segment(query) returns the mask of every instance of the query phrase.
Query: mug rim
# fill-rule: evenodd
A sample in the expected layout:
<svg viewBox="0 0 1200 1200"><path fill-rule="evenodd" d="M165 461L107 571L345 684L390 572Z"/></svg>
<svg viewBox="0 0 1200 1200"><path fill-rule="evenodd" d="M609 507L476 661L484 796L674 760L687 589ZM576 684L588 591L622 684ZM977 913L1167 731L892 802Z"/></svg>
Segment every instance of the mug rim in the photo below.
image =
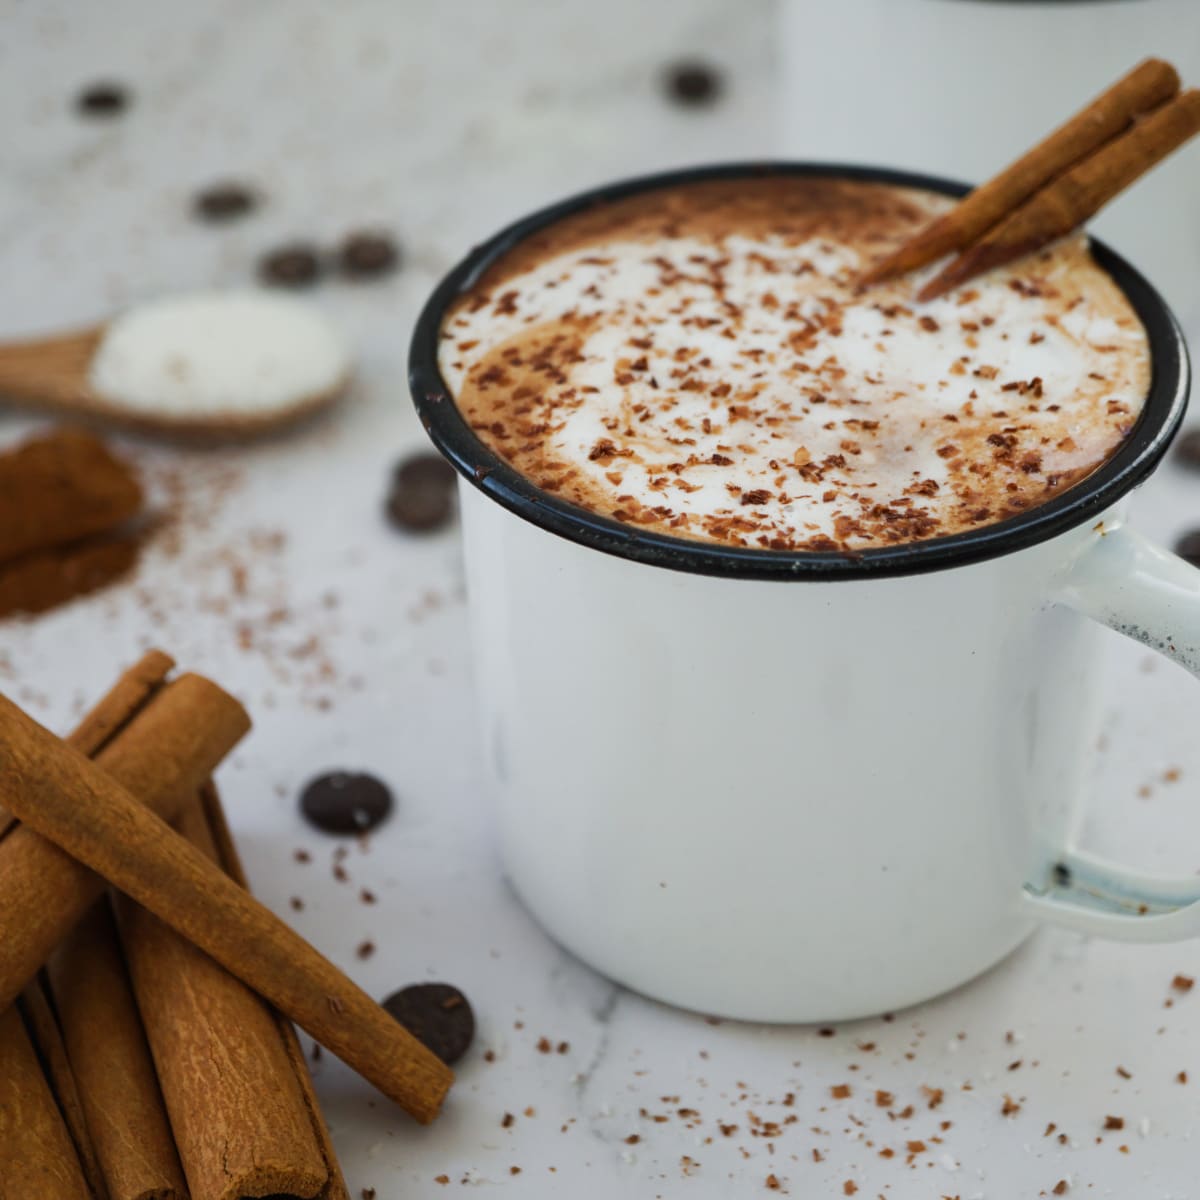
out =
<svg viewBox="0 0 1200 1200"><path fill-rule="evenodd" d="M1150 475L1166 453L1186 411L1190 380L1189 354L1179 324L1163 298L1137 269L1099 239L1089 239L1093 256L1126 296L1145 328L1151 355L1151 380L1147 398L1134 428L1115 453L1090 475L1044 504L1004 520L943 537L853 551L779 551L696 541L644 530L595 513L541 490L476 436L456 404L437 364L441 327L449 306L515 245L545 227L585 209L647 191L717 179L810 176L858 180L962 196L971 187L955 180L898 169L826 162L772 160L728 163L678 169L629 178L577 193L515 221L473 249L439 282L418 315L409 348L409 387L418 415L432 442L465 481L520 518L579 545L641 563L695 574L762 580L797 579L840 580L908 575L966 565L1029 548L1099 517Z"/></svg>

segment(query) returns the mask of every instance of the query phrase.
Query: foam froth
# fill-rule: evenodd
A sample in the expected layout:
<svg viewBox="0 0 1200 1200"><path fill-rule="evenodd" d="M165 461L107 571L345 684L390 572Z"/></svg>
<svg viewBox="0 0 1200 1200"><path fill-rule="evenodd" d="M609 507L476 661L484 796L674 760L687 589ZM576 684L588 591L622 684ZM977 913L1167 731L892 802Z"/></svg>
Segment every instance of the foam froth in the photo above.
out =
<svg viewBox="0 0 1200 1200"><path fill-rule="evenodd" d="M896 246L951 201L938 195L866 182L795 177L699 183L639 195L573 216L533 236L500 260L450 312L443 325L439 364L462 412L481 438L540 488L597 513L676 536L771 550L851 550L947 535L1004 519L1046 501L1091 472L1114 452L1135 424L1149 387L1150 365L1146 335L1124 295L1092 259L1081 235L926 305L914 301L921 279L904 279L858 294L854 283L862 266Z"/></svg>

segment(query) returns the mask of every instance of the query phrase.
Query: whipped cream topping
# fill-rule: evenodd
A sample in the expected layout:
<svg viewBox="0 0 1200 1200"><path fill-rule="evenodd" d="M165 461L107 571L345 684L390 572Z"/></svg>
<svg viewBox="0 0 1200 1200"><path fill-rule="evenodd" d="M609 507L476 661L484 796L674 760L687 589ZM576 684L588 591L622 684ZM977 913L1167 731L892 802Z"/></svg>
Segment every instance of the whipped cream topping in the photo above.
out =
<svg viewBox="0 0 1200 1200"><path fill-rule="evenodd" d="M1125 297L1094 261L1080 235L926 305L913 300L921 278L857 292L857 274L951 202L938 195L845 180L746 180L642 195L562 223L500 261L448 315L443 327L439 364L460 408L480 437L539 487L599 514L672 535L771 550L852 550L951 534L1008 517L1050 499L1107 460L1134 425L1148 391L1150 367L1146 335Z"/></svg>

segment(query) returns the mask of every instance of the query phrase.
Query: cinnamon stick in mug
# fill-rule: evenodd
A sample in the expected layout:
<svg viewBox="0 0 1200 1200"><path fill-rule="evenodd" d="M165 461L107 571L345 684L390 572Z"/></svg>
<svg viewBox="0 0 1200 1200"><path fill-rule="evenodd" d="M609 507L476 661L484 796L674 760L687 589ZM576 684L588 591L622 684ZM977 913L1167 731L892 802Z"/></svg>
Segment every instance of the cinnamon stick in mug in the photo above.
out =
<svg viewBox="0 0 1200 1200"><path fill-rule="evenodd" d="M888 257L864 273L861 282L867 286L918 269L951 252L961 250L988 231L1043 186L1126 129L1138 114L1148 112L1179 92L1180 80L1175 68L1161 59L1148 58L1090 102L1086 107L995 177L973 191L946 214L933 222Z"/></svg>
<svg viewBox="0 0 1200 1200"><path fill-rule="evenodd" d="M173 817L250 727L242 705L209 681L196 675L183 675L162 687L142 709L104 743L96 759L104 773L123 784L154 810ZM81 916L103 892L103 881L25 824L17 824L0 842L0 991L0 1009L11 1003ZM0 804L19 817L6 792L13 778L5 765L0 768ZM40 743L43 754L75 753L37 726L49 743ZM0 763L10 762L12 748L0 734ZM16 707L0 698L7 711ZM37 761L26 765L36 773Z"/></svg>
<svg viewBox="0 0 1200 1200"><path fill-rule="evenodd" d="M123 896L116 898L122 942L192 1200L233 1200L246 1195L299 1196L323 1200L349 1200L320 1112L309 1086L306 1066L289 1053L295 1040L291 1027L258 996L208 956L140 906ZM237 875L219 849L208 818L219 803L213 790L186 807L175 828L229 874Z"/></svg>
<svg viewBox="0 0 1200 1200"><path fill-rule="evenodd" d="M955 259L917 293L920 301L933 300L981 273L1029 254L1082 226L1108 202L1164 158L1200 132L1200 90L1192 89L1180 94L1134 124L1130 130L1113 140L1029 199L989 233Z"/></svg>
<svg viewBox="0 0 1200 1200"><path fill-rule="evenodd" d="M291 928L242 889L214 863L136 799L102 769L56 739L9 701L0 697L0 801L22 821L99 874L186 937L265 998L422 1123L434 1120L454 1078L450 1069Z"/></svg>

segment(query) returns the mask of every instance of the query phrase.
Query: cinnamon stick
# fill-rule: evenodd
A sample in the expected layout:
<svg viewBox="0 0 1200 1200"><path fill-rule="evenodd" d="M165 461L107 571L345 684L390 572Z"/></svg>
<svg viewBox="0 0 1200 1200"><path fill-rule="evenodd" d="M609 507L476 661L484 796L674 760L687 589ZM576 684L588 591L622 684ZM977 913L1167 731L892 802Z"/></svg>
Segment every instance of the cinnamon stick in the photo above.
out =
<svg viewBox="0 0 1200 1200"><path fill-rule="evenodd" d="M59 1027L100 1174L111 1200L175 1200L186 1197L186 1190L139 1017L120 956L107 900L101 898L67 937L51 961L49 975ZM174 663L165 653L153 649L122 675L106 696L85 715L67 741L89 757L98 754L159 691Z"/></svg>
<svg viewBox="0 0 1200 1200"><path fill-rule="evenodd" d="M162 684L174 665L174 660L162 650L151 649L121 675L111 689L85 715L67 740L83 753L92 758L145 705ZM0 840L16 823L16 819L0 806Z"/></svg>
<svg viewBox="0 0 1200 1200"><path fill-rule="evenodd" d="M202 853L141 804L110 775L56 739L12 703L0 697L0 801L29 826L84 863L210 955L421 1122L434 1120L454 1077L450 1069L294 931L242 889Z"/></svg>
<svg viewBox="0 0 1200 1200"><path fill-rule="evenodd" d="M108 693L87 712L66 740L87 757L94 757L131 721L161 687L175 664L173 659L161 650L151 649L121 675Z"/></svg>
<svg viewBox="0 0 1200 1200"><path fill-rule="evenodd" d="M1200 90L1193 89L1182 93L1135 123L1131 129L1107 144L1020 206L1010 216L953 261L919 291L918 300L931 301L985 271L1022 257L1077 229L1120 192L1200 131Z"/></svg>
<svg viewBox="0 0 1200 1200"><path fill-rule="evenodd" d="M24 989L18 1003L47 1081L55 1097L65 1125L75 1147L80 1166L91 1193L100 1200L110 1200L77 1086L76 1080L57 1021L39 977Z"/></svg>
<svg viewBox="0 0 1200 1200"><path fill-rule="evenodd" d="M210 958L128 897L117 897L122 942L192 1200L233 1200L251 1194L310 1198L346 1195L343 1189L328 1190L337 1165L327 1161L317 1135L320 1114L310 1107L288 1052L277 1016L263 1000ZM219 863L218 851L199 797L181 815L175 827L208 858Z"/></svg>
<svg viewBox="0 0 1200 1200"><path fill-rule="evenodd" d="M96 759L106 778L117 780L157 812L173 816L250 727L244 708L214 684L198 676L185 674L166 685L100 751ZM10 1004L84 912L103 893L102 881L27 825L19 823L0 843L0 1009ZM20 816L8 793L14 779L7 767L15 749L0 732L0 801L12 814ZM37 744L47 757L76 753L37 727L44 739ZM25 761L25 768L37 774L40 763ZM15 707L0 696L0 703L7 712Z"/></svg>
<svg viewBox="0 0 1200 1200"><path fill-rule="evenodd" d="M934 221L895 252L862 275L862 285L870 285L918 269L951 252L963 249L996 225L1035 192L1127 128L1136 116L1151 110L1179 92L1180 80L1175 68L1161 59L1148 58L1090 102L1086 107L999 174L970 193L949 212Z"/></svg>
<svg viewBox="0 0 1200 1200"><path fill-rule="evenodd" d="M100 899L71 932L51 961L49 972L59 1024L101 1174L111 1200L184 1200L187 1189L141 1022L120 953L107 899Z"/></svg>
<svg viewBox="0 0 1200 1200"><path fill-rule="evenodd" d="M74 1165L66 1174L80 1173L88 1180L89 1192L103 1196L103 1171L78 1088L78 1074L73 1070L58 1025L37 981L26 987L22 998L25 1014L37 1032L37 1043L58 1096L59 1118L75 1146ZM71 743L87 754L95 754L141 709L162 683L174 662L159 650L151 650L116 681L102 701L89 711L71 736ZM17 825L17 820L4 812L0 815L0 836ZM40 1155L43 1161L55 1159L53 1135ZM4 936L6 959L10 949L11 938ZM29 1153L29 1165L38 1161L37 1154ZM36 1091L24 1103L36 1103ZM4 1183L0 1182L0 1196L5 1196ZM4 866L0 865L0 876L5 877ZM2 858L8 863L7 851Z"/></svg>
<svg viewBox="0 0 1200 1200"><path fill-rule="evenodd" d="M349 1200L349 1194L336 1155L328 1127L322 1114L302 1047L291 1022L279 1012L272 1010L295 1076L301 1087L323 1157L329 1168L329 1182L321 1200ZM210 783L201 791L201 802L221 867L243 888L249 891L249 884L215 787Z"/></svg>
<svg viewBox="0 0 1200 1200"><path fill-rule="evenodd" d="M9 1005L0 1010L0 1200L95 1200L80 1167L78 1155L16 1005Z"/></svg>
<svg viewBox="0 0 1200 1200"><path fill-rule="evenodd" d="M173 660L161 650L151 649L135 664L124 672L105 696L87 712L68 740L83 753L93 756L147 703L174 665ZM19 822L0 806L0 842ZM0 875L8 858L0 853Z"/></svg>

